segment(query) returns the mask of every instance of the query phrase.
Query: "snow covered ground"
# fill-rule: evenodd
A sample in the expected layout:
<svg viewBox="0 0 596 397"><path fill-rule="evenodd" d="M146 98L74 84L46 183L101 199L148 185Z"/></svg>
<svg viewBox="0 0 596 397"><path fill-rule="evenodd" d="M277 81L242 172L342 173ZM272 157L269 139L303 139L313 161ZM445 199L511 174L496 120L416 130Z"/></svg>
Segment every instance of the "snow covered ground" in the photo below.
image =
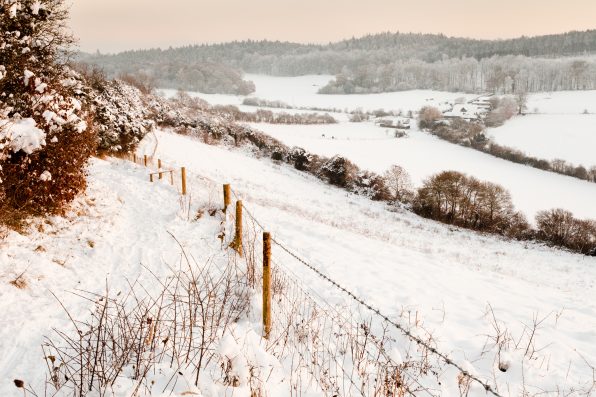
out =
<svg viewBox="0 0 596 397"><path fill-rule="evenodd" d="M557 207L565 208L573 212L579 217L596 218L596 184L557 174L543 171L497 158L478 151L449 143L426 133L418 131L415 125L408 132L408 137L396 139L392 137L394 130L381 128L369 122L362 123L342 123L316 126L252 124L257 128L291 146L296 145L318 154L329 156L337 154L345 156L363 168L380 173L385 171L393 164L401 165L409 172L415 184L419 185L423 180L431 175L444 170L457 170L474 176L480 179L501 184L510 191L515 205L532 221L536 212Z"/></svg>
<svg viewBox="0 0 596 397"><path fill-rule="evenodd" d="M550 160L561 159L576 165L582 165L588 168L596 165L596 114L531 114L524 116L517 116L507 122L501 127L491 129L487 132L497 143L518 149L539 158Z"/></svg>
<svg viewBox="0 0 596 397"><path fill-rule="evenodd" d="M565 91L551 92L533 93L528 96L527 105L527 109L529 113L547 114L578 114L586 112L594 114L596 111L596 90L589 90L585 91Z"/></svg>
<svg viewBox="0 0 596 397"><path fill-rule="evenodd" d="M219 265L227 263L227 255L216 235L220 230L219 219L207 217L198 222L189 222L187 214L181 208L179 195L176 189L166 184L149 184L146 169L120 160L103 161L93 158L89 170L89 186L86 194L77 199L67 217L52 217L44 221L36 221L25 236L12 231L0 244L0 396L22 396L24 392L15 388L13 379L23 380L27 386L39 395L43 395L46 366L41 347L45 337L57 338L53 328L76 336L75 331L58 299L76 320L86 320L94 304L81 297L89 293L104 294L108 286L112 296L130 291L130 285L141 286L152 293L159 292L160 286L155 277L166 279L176 267L182 253L172 234L198 262ZM183 369L180 374L173 370L177 393L199 393ZM213 192L203 184L201 191L193 191L193 208L206 204ZM206 396L223 396L223 388L213 387L206 378L202 388ZM116 396L132 396L130 385L125 380L115 386ZM21 289L10 283L16 280Z"/></svg>
<svg viewBox="0 0 596 397"><path fill-rule="evenodd" d="M444 102L454 102L457 98L472 99L477 95L458 93L454 93L426 90L416 90L390 93L351 95L323 95L317 94L318 90L335 77L327 75L311 75L295 77L280 77L248 74L243 77L255 83L256 91L248 96L270 100L279 100L293 107L311 107L340 109L349 111L360 109L367 111L382 109L389 111L417 111L424 106L436 106L440 108L444 107ZM208 94L189 92L190 95L202 98L212 104L225 104L240 105L245 97L232 95ZM167 96L175 95L175 90L160 90Z"/></svg>
<svg viewBox="0 0 596 397"><path fill-rule="evenodd" d="M596 259L531 244L518 243L442 225L401 210L390 211L385 206L325 184L290 167L254 157L241 151L212 146L178 135L160 131L156 156L169 164L187 167L193 208L221 201L220 192L204 179L230 183L251 211L275 236L322 271L395 319L410 315L435 336L439 349L484 379L495 380L503 396L518 396L524 387L532 395L545 390L553 394L564 394L573 388L588 389L594 379L590 365L596 364L596 283ZM90 188L67 217L37 223L26 237L13 232L0 243L0 352L0 396L16 395L12 379L21 379L41 390L45 368L39 346L53 327L73 331L65 314L50 292L54 292L76 319L88 313L91 304L71 293L80 290L102 292L107 282L111 291L126 291L129 281L139 279L146 289L159 288L147 269L159 276L167 276L169 266L180 258L180 250L168 232L174 234L197 261L224 262L220 242L215 236L220 226L217 218L206 217L193 223L180 207L178 193L166 184L149 184L146 170L120 161L93 160L90 169ZM273 245L273 258L291 268L305 284L316 289L330 302L342 301L344 296ZM196 391L182 375L178 391L203 393L207 397L219 395L245 396L246 389L226 390L207 383ZM506 331L510 338L497 361L497 350L486 344L490 336L496 336L491 307L501 333ZM442 395L455 395L459 392L454 372L445 372ZM289 395L287 385L274 376L268 386L271 396ZM8 283L22 274L27 286L21 290ZM154 142L148 136L141 150L152 151ZM504 373L497 370L498 362L505 362L510 368ZM530 339L533 318L541 322ZM486 395L483 390L473 389L470 395ZM528 345L533 357L522 359Z"/></svg>
<svg viewBox="0 0 596 397"><path fill-rule="evenodd" d="M523 386L522 371L527 385L538 385L553 394L556 383L568 389L574 383L591 384L592 371L583 358L593 365L596 360L596 304L593 298L596 293L596 259L567 253L530 244L507 241L445 226L402 211L390 212L382 205L326 185L312 177L268 160L254 159L241 152L206 145L178 135L161 132L157 156L186 165L193 173L231 183L257 218L279 239L292 247L310 262L375 306L397 318L405 311L418 314L424 324L438 338L440 350L450 352L458 362L466 362L483 376L497 378L503 395L519 395ZM507 329L515 340L528 340L524 330L533 320L547 318L538 329L536 343L536 356L522 364L520 352L511 346L506 353L511 359L511 369L504 374L495 370L494 353L481 354L488 335L494 333L488 306L493 309L501 330ZM336 293L297 262L289 262L289 266L301 275L307 284L315 286L332 302ZM283 253L274 246L274 257L283 257ZM447 394L456 392L449 388Z"/></svg>
<svg viewBox="0 0 596 397"><path fill-rule="evenodd" d="M315 153L329 156L343 154L363 168L382 173L392 164L402 165L411 175L415 183L420 184L426 177L444 170L456 170L502 185L511 192L515 205L532 221L537 211L559 207L571 210L577 217L596 218L596 184L516 164L443 141L416 130L415 122L406 139L392 139L393 130L381 128L371 123L349 123L346 116L333 115L341 123L334 125L278 125L258 124L254 126L288 144L300 146ZM596 103L596 91L537 93L529 96L528 109L537 108L548 115L530 115L523 117L515 117L500 128L489 130L489 134L498 142L524 151L537 157L565 159L575 164L596 165L593 149L596 138L596 117L579 113ZM453 103L457 98L473 99L474 95L420 90L378 94L356 95L320 95L315 92L333 76L276 77L246 74L246 78L255 82L256 90L251 96L271 100L279 100L294 106L319 107L373 110L381 108L388 110L416 111L426 105L444 107L446 102ZM212 103L240 105L244 97L239 96L191 93ZM241 107L247 111L255 111L255 107ZM554 185L558 194L552 194Z"/></svg>
<svg viewBox="0 0 596 397"><path fill-rule="evenodd" d="M596 165L596 156L594 152L596 145L596 91L566 91L547 93L533 93L528 96L527 108L528 114L524 116L517 116L508 121L501 127L489 129L488 133L497 143L518 149L532 156L549 160L556 159L561 159L576 165L582 165L588 168Z"/></svg>

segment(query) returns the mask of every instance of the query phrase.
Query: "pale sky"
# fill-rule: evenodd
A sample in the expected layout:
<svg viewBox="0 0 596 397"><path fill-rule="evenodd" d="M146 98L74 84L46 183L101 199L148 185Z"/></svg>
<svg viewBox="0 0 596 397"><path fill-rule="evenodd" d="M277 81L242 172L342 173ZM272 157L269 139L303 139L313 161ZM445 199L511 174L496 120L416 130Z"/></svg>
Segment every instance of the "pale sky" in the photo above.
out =
<svg viewBox="0 0 596 397"><path fill-rule="evenodd" d="M389 31L432 33L443 33L449 36L480 38L509 38L523 35L530 36L596 28L596 0L338 0L71 0L71 28L80 41L80 48L85 51L115 52L130 49L177 46L189 44L212 43L249 39L264 39L312 43L324 43L367 34Z"/></svg>

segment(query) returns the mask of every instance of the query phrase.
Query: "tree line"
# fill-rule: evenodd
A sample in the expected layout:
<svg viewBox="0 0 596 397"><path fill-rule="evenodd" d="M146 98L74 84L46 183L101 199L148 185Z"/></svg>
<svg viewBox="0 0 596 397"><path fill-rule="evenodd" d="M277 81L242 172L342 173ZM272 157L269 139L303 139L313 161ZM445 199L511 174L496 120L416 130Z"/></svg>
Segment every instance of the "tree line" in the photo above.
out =
<svg viewBox="0 0 596 397"><path fill-rule="evenodd" d="M556 59L534 58L518 55L495 56L478 60L474 58L451 58L430 63L419 60L402 60L385 64L366 64L353 69L345 68L335 79L318 91L323 94L351 94L389 92L417 89L430 89L442 91L479 93L484 92L507 94L522 92L554 91L565 90L596 90L596 61L590 58L568 58Z"/></svg>
<svg viewBox="0 0 596 397"><path fill-rule="evenodd" d="M251 88L250 83L240 79L241 72L286 76L295 76L309 74L330 74L338 76L336 81L322 92L354 93L426 88L467 91L492 90L506 92L514 89L512 79L530 91L570 89L584 89L594 86L594 70L591 61L579 59L572 72L578 76L569 81L561 71L570 65L552 58L596 54L596 29L587 31L505 40L477 40L430 34L384 33L346 40L325 45L303 44L274 41L245 41L206 45L194 45L175 48L128 51L117 54L79 54L80 60L104 68L110 77L142 71L154 77L162 87L211 92L242 94Z"/></svg>

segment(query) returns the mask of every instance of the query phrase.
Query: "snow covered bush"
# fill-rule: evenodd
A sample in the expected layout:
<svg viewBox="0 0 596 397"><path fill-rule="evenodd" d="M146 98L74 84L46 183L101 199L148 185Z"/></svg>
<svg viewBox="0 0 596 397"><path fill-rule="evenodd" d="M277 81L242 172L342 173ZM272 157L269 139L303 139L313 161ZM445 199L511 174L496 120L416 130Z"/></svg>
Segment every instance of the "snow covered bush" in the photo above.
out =
<svg viewBox="0 0 596 397"><path fill-rule="evenodd" d="M341 187L348 188L352 187L357 173L357 167L350 161L344 157L337 155L323 163L318 173L329 182L328 183Z"/></svg>
<svg viewBox="0 0 596 397"><path fill-rule="evenodd" d="M288 160L297 170L304 171L308 169L311 162L312 162L313 156L308 152L304 149L300 147L294 147L290 150L290 154Z"/></svg>
<svg viewBox="0 0 596 397"><path fill-rule="evenodd" d="M95 110L95 117L98 125L99 143L98 150L113 152L127 152L133 149L144 136L153 129L154 123L151 119L151 114L144 95L139 89L119 80L103 81L102 85L94 94L93 103Z"/></svg>
<svg viewBox="0 0 596 397"><path fill-rule="evenodd" d="M0 63L1 67L0 92L0 124L2 128L0 135L0 194L4 214L20 210L29 213L41 213L57 210L85 187L85 164L95 148L95 139L92 121L84 106L82 83L79 75L66 66L67 51L73 40L63 26L68 15L64 0L1 0L0 18L1 42Z"/></svg>
<svg viewBox="0 0 596 397"><path fill-rule="evenodd" d="M376 201L387 201L390 199L391 195L383 177L372 172L364 170L357 172L354 182L353 191L358 194L369 198Z"/></svg>

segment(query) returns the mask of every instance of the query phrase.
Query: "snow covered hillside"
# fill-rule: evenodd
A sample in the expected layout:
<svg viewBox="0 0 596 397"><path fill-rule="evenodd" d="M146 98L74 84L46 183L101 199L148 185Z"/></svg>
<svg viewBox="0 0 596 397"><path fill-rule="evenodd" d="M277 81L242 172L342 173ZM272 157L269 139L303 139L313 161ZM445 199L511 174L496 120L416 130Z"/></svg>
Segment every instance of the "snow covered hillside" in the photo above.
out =
<svg viewBox="0 0 596 397"><path fill-rule="evenodd" d="M538 211L559 207L567 209L580 217L592 218L596 217L596 184L506 161L472 149L455 145L418 130L415 124L406 138L393 138L393 130L381 128L370 121L361 123L342 123L320 126L253 124L257 128L289 145L297 145L315 153L330 156L337 154L345 156L363 168L382 173L394 164L402 165L410 174L415 184L419 185L424 179L438 172L446 170L455 170L502 185L509 190L516 208L522 211L531 221ZM557 194L552 194L554 186L557 190Z"/></svg>
<svg viewBox="0 0 596 397"><path fill-rule="evenodd" d="M437 347L472 374L490 383L503 396L518 396L521 391L580 394L592 386L596 351L592 342L596 338L595 259L535 245L509 241L442 225L401 210L390 211L383 205L329 186L289 167L223 147L209 146L194 139L167 132L159 132L156 156L175 167L186 166L189 176L189 199L181 201L177 191L167 184L149 184L146 169L119 161L93 160L90 169L90 187L66 218L56 217L34 224L28 237L11 232L1 243L0 258L2 276L0 308L2 325L0 336L0 395L17 395L12 379L21 379L37 391L43 390L45 366L40 346L53 327L66 333L75 331L60 304L76 319L85 318L94 304L80 297L86 292L103 294L107 285L112 293L129 291L131 284L151 293L161 288L161 283L181 262L181 251L172 234L198 263L211 263L213 271L226 266L229 250L222 250L220 216L195 218L197 209L217 207L221 200L220 183L229 182L250 211L274 236L324 273L394 320L431 336ZM289 395L297 374L287 360L280 362L269 354L276 349L260 341L260 304L254 303L253 312L223 335L216 350L218 357L235 357L233 366L240 371L236 387L226 382L215 361L195 389L186 369L174 374L170 367L159 367L148 379L156 381L155 390L164 386L164 377L177 379L174 390L180 395L251 395L247 380L254 369L263 365L269 375L262 383L270 395ZM325 304L353 307L348 297L274 245L273 256L303 287L317 292ZM432 395L457 395L462 385L455 370L446 367L441 372L439 389L429 389ZM122 377L116 384L116 396L130 396L135 383ZM303 395L325 395L305 377L302 381ZM156 142L148 135L138 153L151 153ZM400 344L392 357L410 357L406 345ZM484 389L473 384L469 395L486 395Z"/></svg>
<svg viewBox="0 0 596 397"><path fill-rule="evenodd" d="M286 166L249 157L245 154L203 144L185 137L164 132L159 134L158 157L185 164L193 173L232 183L256 217L282 241L286 242L310 262L370 303L396 318L403 318L405 312L417 317L438 340L440 350L451 352L457 361L470 363L474 370L487 377L496 376L504 395L517 395L523 386L522 371L526 384L539 384L546 390L553 391L556 384L571 386L565 380L568 368L575 368L575 382L591 384L592 373L584 358L592 365L596 359L596 351L592 342L596 336L596 307L593 301L595 292L596 260L534 245L508 241L452 228L422 219L406 211L390 212L382 205L328 186ZM498 328L517 340L526 339L533 320L540 322L536 344L537 356L528 362L521 359L520 352L511 345L506 352L512 371L495 374L495 352L481 353L495 331L490 308L494 311ZM335 291L294 260L289 265L309 285L318 286L328 301L337 300ZM284 258L282 251L274 249L274 257ZM510 383L505 392L503 383Z"/></svg>
<svg viewBox="0 0 596 397"><path fill-rule="evenodd" d="M394 129L382 128L371 122L349 123L347 115L332 114L340 123L331 125L285 125L257 124L253 126L289 145L297 145L314 153L330 156L337 154L344 155L364 169L382 173L394 164L403 166L417 185L432 174L446 170L456 170L503 186L510 191L515 206L525 214L532 223L538 211L560 207L571 211L579 218L596 218L596 184L517 164L444 141L418 130L415 122L410 123L412 127L405 139L394 139ZM538 115L515 117L500 128L487 130L498 142L526 151L530 155L549 158L558 157L577 163L592 163L593 116L578 114L590 103L595 91L545 94L538 93L530 95L527 108L538 107L543 112L552 112L558 108L563 114L571 111L574 115ZM257 75L246 75L256 84L256 92L250 96L270 100L279 100L292 106L371 110L380 109L408 112L414 112L427 105L443 108L457 100L471 100L473 95L432 91L409 91L380 94L354 95L318 95L317 90L331 76L276 77ZM255 111L255 107L241 105L244 97L237 96L190 93L215 104L233 104L247 111ZM297 109L278 109L278 111L297 112ZM174 91L166 91L166 95L174 95ZM560 127L564 123L568 126L563 131ZM558 194L552 194L554 185ZM568 133L562 139L561 133Z"/></svg>
<svg viewBox="0 0 596 397"><path fill-rule="evenodd" d="M108 287L112 294L129 292L131 285L143 285L151 291L157 286L151 272L159 277L168 276L181 254L172 234L199 260L223 261L219 241L213 236L219 229L217 222L188 223L180 209L178 193L168 185L152 186L148 184L146 170L130 164L94 159L89 168L89 187L86 194L76 200L70 213L65 217L52 217L44 221L36 221L26 236L13 232L0 242L0 314L0 350L2 354L0 358L0 396L23 395L14 387L13 378L22 380L39 394L43 395L46 367L41 348L44 337L54 336L53 328L66 333L75 331L57 299L66 307L72 317L78 320L88 316L94 303L80 297L87 292L103 294ZM185 382L180 386L182 391L190 388Z"/></svg>
<svg viewBox="0 0 596 397"><path fill-rule="evenodd" d="M248 96L270 100L279 100L293 107L311 107L340 109L350 111L360 109L367 111L382 109L389 111L417 111L424 106L433 106L442 107L441 104L447 101L452 102L456 99L461 98L468 100L476 97L476 95L460 93L452 93L428 90L417 90L387 93L354 95L325 95L317 94L318 90L335 77L324 75L311 75L295 77L278 77L248 74L244 78L255 82L256 91ZM195 92L189 92L193 96L197 96L213 104L224 104L241 105L244 97L231 95L207 94ZM175 90L161 90L167 97L175 94Z"/></svg>
<svg viewBox="0 0 596 397"><path fill-rule="evenodd" d="M527 114L529 115L515 117L502 126L488 131L497 143L518 149L536 157L548 160L561 159L575 165L583 165L586 169L596 165L596 154L593 150L596 146L596 115L590 114L561 115L556 114Z"/></svg>

